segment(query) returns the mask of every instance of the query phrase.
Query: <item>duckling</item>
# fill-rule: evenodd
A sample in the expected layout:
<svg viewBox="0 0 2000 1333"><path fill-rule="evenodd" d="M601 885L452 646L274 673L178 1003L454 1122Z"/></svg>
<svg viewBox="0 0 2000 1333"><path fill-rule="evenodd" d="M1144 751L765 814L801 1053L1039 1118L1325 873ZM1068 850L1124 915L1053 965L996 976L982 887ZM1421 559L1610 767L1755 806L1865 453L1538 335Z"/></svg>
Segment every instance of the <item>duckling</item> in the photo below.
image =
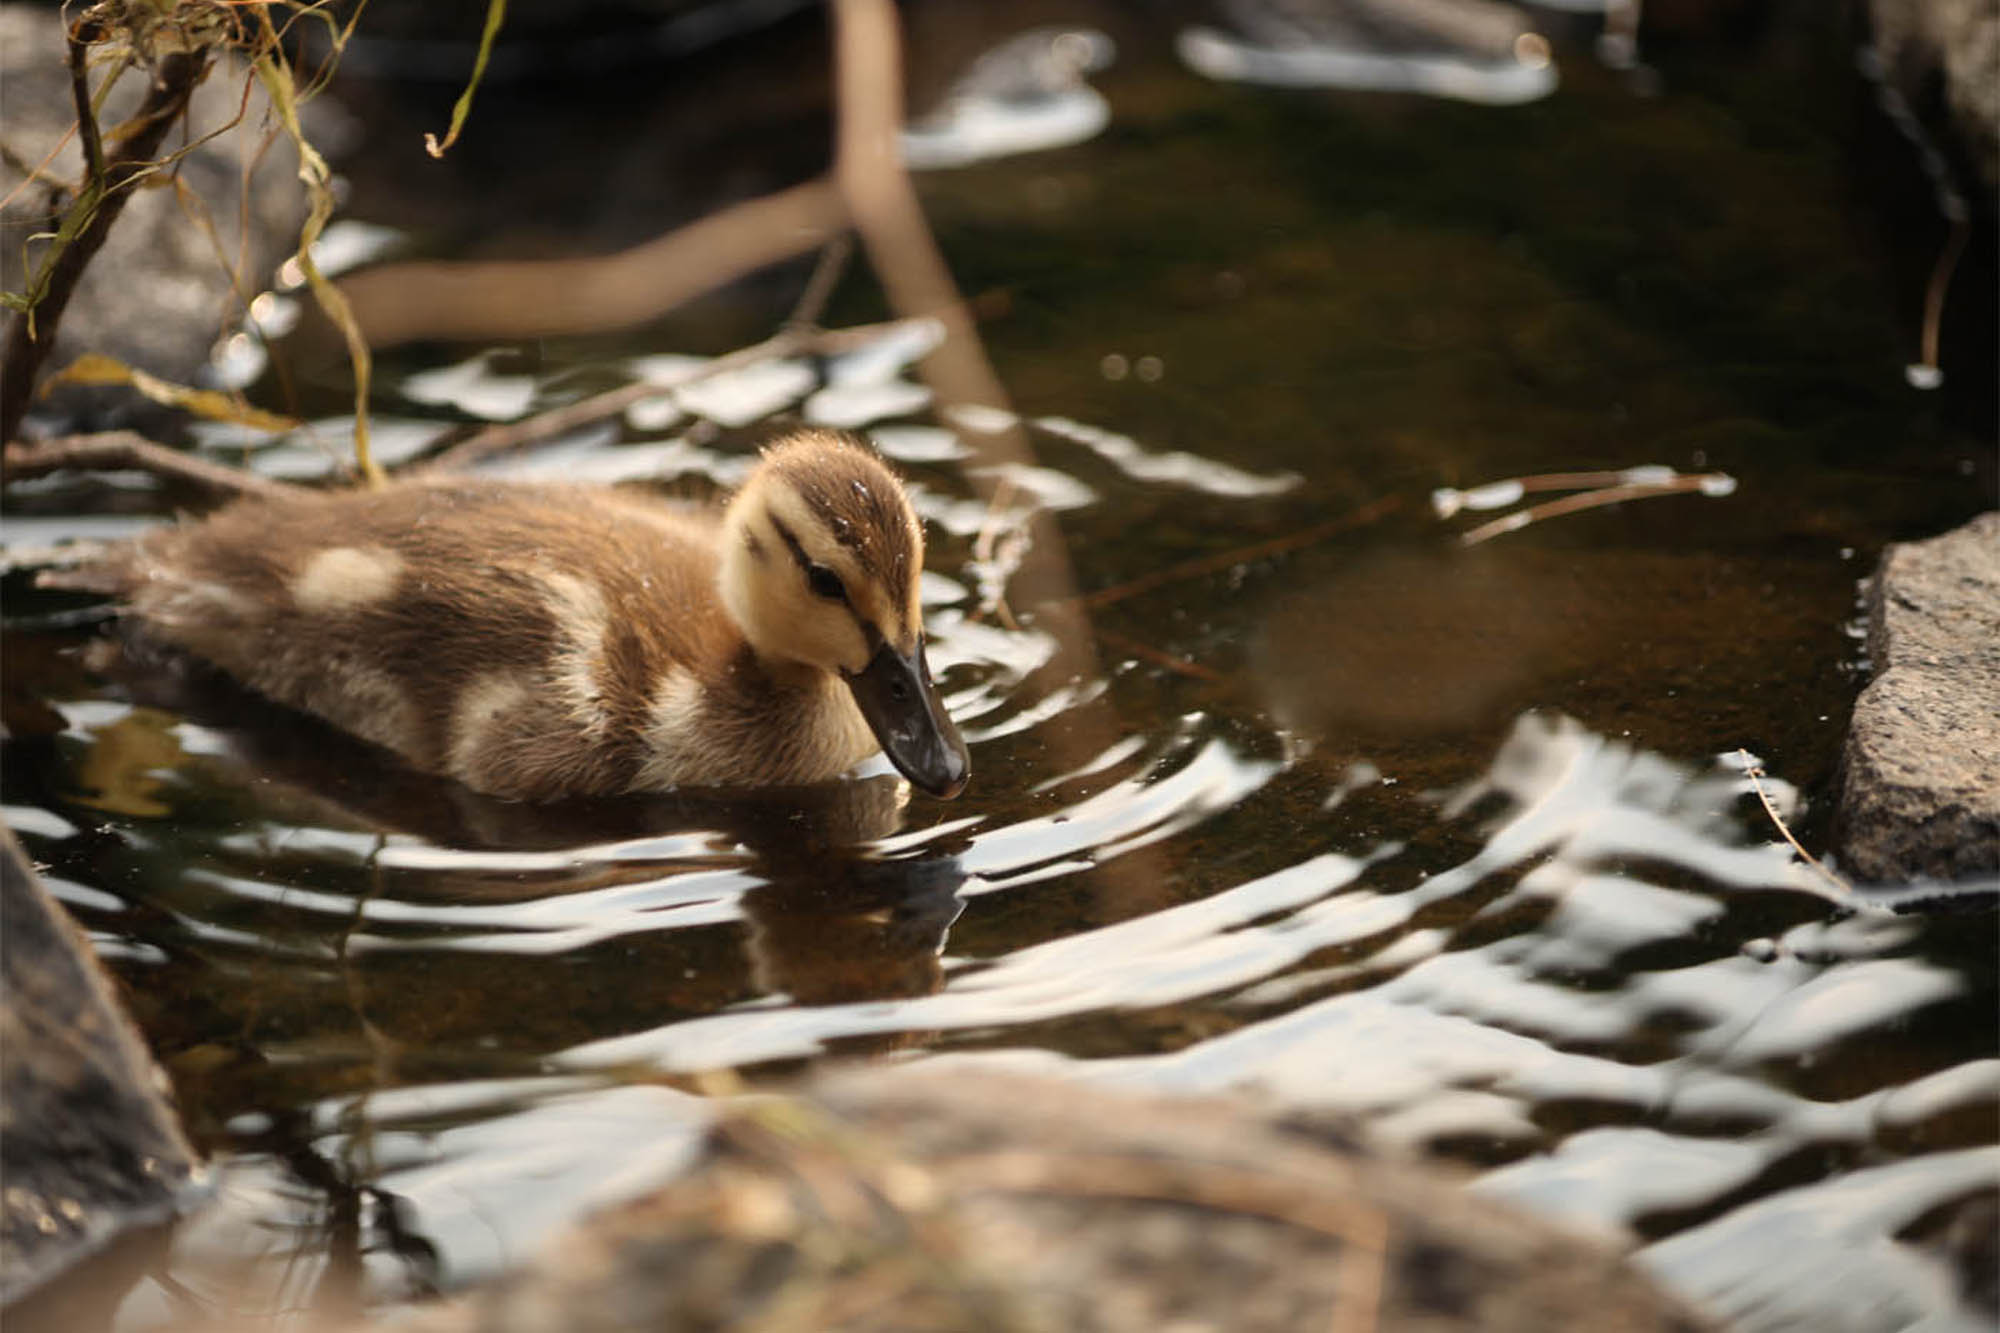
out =
<svg viewBox="0 0 2000 1333"><path fill-rule="evenodd" d="M813 428L776 442L721 512L683 510L624 489L421 478L370 490L241 500L203 521L143 536L97 567L48 581L112 592L144 635L201 658L276 701L316 714L426 770L491 795L535 801L683 788L805 784L837 777L879 747L915 786L942 799L958 795L970 775L967 749L937 694L927 664L918 597L923 531L895 474L858 438Z"/></svg>

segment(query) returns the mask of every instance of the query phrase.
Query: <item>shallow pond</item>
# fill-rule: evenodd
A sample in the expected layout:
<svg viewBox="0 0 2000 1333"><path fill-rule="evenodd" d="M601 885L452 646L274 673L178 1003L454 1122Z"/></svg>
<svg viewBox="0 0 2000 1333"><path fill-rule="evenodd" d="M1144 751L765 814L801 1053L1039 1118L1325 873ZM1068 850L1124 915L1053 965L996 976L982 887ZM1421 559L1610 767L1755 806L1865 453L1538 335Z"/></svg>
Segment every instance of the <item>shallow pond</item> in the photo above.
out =
<svg viewBox="0 0 2000 1333"><path fill-rule="evenodd" d="M762 432L793 415L866 427L909 477L929 527L931 660L974 754L974 784L950 805L911 796L880 766L824 792L532 810L451 789L211 681L86 674L67 652L86 636L19 627L52 604L10 584L4 814L124 982L216 1172L216 1198L101 1292L104 1326L140 1331L174 1317L385 1307L494 1273L581 1211L662 1178L691 1150L693 1074L778 1076L824 1056L1008 1064L1146 1090L1245 1093L1478 1168L1477 1189L1627 1240L1666 1283L1748 1328L1989 1327L2000 1145L2000 1016L1992 897L1897 912L1801 863L1778 835L1745 765L1806 847L1824 855L1839 738L1862 678L1855 588L1886 541L1938 532L1995 501L1990 385L1947 399L1905 385L1921 273L1885 244L1864 182L1852 142L1869 131L1838 33L1776 22L1650 47L1657 88L1596 67L1586 46L1558 46L1563 89L1519 108L1205 83L1132 13L1085 11L1119 37L1108 130L1086 144L924 176L922 196L1036 452L1014 491L1054 520L1078 596L1062 608L987 604L1005 564L980 558L991 475L914 377L920 327L833 362L770 364L487 466L498 473L655 479L682 494L729 486ZM386 363L378 399L387 451L408 453L449 423L540 408L768 334L804 279L791 271L640 333L508 349L430 348ZM1735 484L1558 517L1466 547L1485 511L1439 518L1429 494L1521 475L1648 466L1727 475ZM122 531L169 511L171 496L122 479L38 484L15 495L10 540ZM811 20L797 18L665 98L660 123L681 123L718 80L760 88L815 76ZM360 176L349 210L437 238L452 226L369 192ZM884 301L860 269L838 289L830 323L881 318ZM251 452L272 473L324 471L312 446L282 440ZM486 124L516 124L535 99L502 87L481 95ZM782 159L804 114L782 97L761 124ZM597 249L634 225L605 202ZM633 150L594 141L607 180Z"/></svg>

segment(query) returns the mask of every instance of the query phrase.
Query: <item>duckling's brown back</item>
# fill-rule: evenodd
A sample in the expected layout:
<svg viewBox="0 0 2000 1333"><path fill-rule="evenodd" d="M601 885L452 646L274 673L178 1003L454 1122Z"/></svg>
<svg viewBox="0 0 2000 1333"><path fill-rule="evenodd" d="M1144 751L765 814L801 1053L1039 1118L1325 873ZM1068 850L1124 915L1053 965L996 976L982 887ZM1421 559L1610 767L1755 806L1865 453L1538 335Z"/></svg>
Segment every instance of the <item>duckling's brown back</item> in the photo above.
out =
<svg viewBox="0 0 2000 1333"><path fill-rule="evenodd" d="M313 712L412 761L494 794L529 797L621 791L641 764L641 735L649 702L667 673L713 667L741 642L716 601L712 520L617 491L435 481L330 495L241 502L202 522L145 537L94 576L115 586L145 633L199 656L279 701Z"/></svg>

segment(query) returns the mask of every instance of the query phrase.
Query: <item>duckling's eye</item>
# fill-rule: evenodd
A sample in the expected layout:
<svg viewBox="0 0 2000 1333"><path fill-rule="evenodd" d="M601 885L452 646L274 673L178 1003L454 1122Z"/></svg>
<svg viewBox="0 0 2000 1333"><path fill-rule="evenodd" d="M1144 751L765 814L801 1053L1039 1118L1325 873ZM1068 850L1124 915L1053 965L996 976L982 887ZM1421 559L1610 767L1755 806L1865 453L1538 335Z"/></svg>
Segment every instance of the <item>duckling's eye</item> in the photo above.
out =
<svg viewBox="0 0 2000 1333"><path fill-rule="evenodd" d="M809 587L816 596L832 601L845 601L847 594L842 580L830 567L820 564L807 565L806 574Z"/></svg>

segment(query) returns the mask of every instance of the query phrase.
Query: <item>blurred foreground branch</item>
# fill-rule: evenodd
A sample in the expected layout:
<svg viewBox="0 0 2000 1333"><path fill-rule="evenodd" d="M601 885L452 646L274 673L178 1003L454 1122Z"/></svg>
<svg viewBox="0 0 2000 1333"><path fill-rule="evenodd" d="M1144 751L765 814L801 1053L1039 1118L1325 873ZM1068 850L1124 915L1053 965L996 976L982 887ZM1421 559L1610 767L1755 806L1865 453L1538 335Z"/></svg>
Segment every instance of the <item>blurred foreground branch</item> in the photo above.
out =
<svg viewBox="0 0 2000 1333"><path fill-rule="evenodd" d="M539 261L435 262L398 263L367 269L340 282L364 337L376 349L427 339L478 340L524 338L595 332L642 323L761 268L823 246L847 221L837 192L827 180L816 180L724 209L641 245L608 256Z"/></svg>
<svg viewBox="0 0 2000 1333"><path fill-rule="evenodd" d="M835 94L839 113L834 174L856 230L893 309L905 317L929 316L942 322L946 337L921 368L942 409L980 407L999 426L974 432L961 426L995 480L987 496L991 517L974 554L985 563L993 560L995 530L1012 497L1007 470L1031 464L1034 455L932 234L899 149L904 87L897 14L891 0L835 0ZM1013 572L1023 601L1041 608L1043 629L1057 644L1057 672L1085 679L1095 676L1097 664L1089 622L1075 598L1075 583L1064 543L1049 511L1034 508L1016 519L1024 527L1023 560Z"/></svg>

